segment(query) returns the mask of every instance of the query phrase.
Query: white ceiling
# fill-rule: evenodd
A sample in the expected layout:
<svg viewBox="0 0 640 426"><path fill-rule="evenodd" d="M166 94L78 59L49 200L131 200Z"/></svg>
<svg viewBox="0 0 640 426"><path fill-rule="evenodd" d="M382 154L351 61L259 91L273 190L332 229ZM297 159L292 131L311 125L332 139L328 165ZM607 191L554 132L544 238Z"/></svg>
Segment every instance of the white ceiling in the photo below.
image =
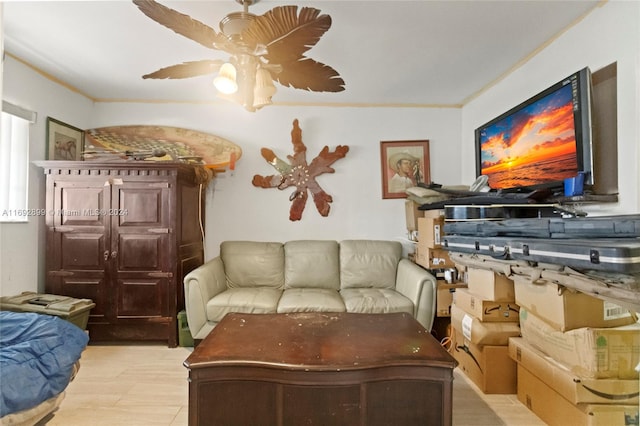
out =
<svg viewBox="0 0 640 426"><path fill-rule="evenodd" d="M278 92L274 97L275 103L370 104L403 105L407 104L456 106L464 103L557 36L598 5L599 0L547 1L540 0L464 1L366 1L292 0L287 2L262 0L248 9L253 13L262 14L273 7L288 4L315 7L332 17L332 26L307 55L336 69L345 80L346 91L338 93L320 94L278 86ZM210 102L216 99L210 76L180 80L142 80L142 75L172 64L203 59L227 59L225 52L204 48L195 42L179 35L148 18L129 0L111 1L4 1L4 27L5 51L97 101L124 100L196 102ZM233 0L210 1L159 1L165 5L186 14L218 30L218 22L229 12L242 10L242 6Z"/></svg>

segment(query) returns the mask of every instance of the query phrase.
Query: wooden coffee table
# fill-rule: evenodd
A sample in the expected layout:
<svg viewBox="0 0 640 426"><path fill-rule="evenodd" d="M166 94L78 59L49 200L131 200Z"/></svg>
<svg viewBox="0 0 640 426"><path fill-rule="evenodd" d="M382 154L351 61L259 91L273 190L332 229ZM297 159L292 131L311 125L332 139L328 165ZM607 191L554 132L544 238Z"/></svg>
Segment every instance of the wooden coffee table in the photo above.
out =
<svg viewBox="0 0 640 426"><path fill-rule="evenodd" d="M411 316L407 314L297 313L293 314L228 314L196 348L183 364L189 371L189 425L324 425L451 425L453 370L457 363L441 346L438 341Z"/></svg>

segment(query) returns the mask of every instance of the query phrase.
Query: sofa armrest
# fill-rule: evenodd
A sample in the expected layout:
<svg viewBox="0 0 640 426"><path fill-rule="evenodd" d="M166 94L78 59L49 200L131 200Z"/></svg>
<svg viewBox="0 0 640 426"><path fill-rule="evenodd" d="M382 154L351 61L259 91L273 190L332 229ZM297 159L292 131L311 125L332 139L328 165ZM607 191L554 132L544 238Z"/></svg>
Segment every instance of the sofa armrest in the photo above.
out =
<svg viewBox="0 0 640 426"><path fill-rule="evenodd" d="M191 334L194 339L203 339L215 326L207 322L206 308L207 302L216 295L227 289L226 279L224 271L224 265L220 257L216 257L187 274L184 279L185 301L187 320Z"/></svg>
<svg viewBox="0 0 640 426"><path fill-rule="evenodd" d="M396 282L396 290L411 300L414 305L414 318L430 332L433 325L436 302L436 278L426 270L406 258L404 258L399 261Z"/></svg>

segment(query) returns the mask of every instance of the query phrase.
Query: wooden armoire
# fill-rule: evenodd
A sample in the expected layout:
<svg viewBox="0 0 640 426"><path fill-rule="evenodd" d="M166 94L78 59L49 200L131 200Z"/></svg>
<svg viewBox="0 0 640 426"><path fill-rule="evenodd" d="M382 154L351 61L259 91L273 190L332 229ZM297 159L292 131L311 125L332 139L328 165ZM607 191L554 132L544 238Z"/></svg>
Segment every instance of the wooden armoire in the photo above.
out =
<svg viewBox="0 0 640 426"><path fill-rule="evenodd" d="M87 328L91 341L138 341L163 340L171 347L177 346L177 313L184 308L183 278L190 271L203 263L204 190L213 173L200 166L169 162L129 161L116 162L62 161L43 161L36 164L43 168L46 178L46 280L45 289L47 293L92 299L97 305L91 310Z"/></svg>

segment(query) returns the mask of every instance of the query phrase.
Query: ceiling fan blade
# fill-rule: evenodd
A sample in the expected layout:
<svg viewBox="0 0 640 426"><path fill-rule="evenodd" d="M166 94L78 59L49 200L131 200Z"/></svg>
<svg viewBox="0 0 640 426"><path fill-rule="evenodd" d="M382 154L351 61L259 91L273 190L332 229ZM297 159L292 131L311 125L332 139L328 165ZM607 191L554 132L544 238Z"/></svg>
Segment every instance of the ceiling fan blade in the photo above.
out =
<svg viewBox="0 0 640 426"><path fill-rule="evenodd" d="M320 10L309 7L303 7L298 15L298 6L279 6L256 18L242 34L242 40L252 45L265 45L269 53L264 56L273 63L286 62L301 58L303 54L316 44L322 36L331 26L331 17L327 15L320 15Z"/></svg>
<svg viewBox="0 0 640 426"><path fill-rule="evenodd" d="M301 60L282 64L283 70L275 76L278 82L284 86L289 86L294 88L318 92L339 92L345 90L345 82L333 68L309 58L302 58Z"/></svg>
<svg viewBox="0 0 640 426"><path fill-rule="evenodd" d="M143 79L177 79L188 78L216 73L225 61L221 60L202 60L198 61L187 62L163 68L149 74L143 75Z"/></svg>
<svg viewBox="0 0 640 426"><path fill-rule="evenodd" d="M184 14L162 5L152 0L133 0L133 2L146 16L177 33L190 39L208 48L217 49L216 43L223 43L228 40L222 35L209 26Z"/></svg>

